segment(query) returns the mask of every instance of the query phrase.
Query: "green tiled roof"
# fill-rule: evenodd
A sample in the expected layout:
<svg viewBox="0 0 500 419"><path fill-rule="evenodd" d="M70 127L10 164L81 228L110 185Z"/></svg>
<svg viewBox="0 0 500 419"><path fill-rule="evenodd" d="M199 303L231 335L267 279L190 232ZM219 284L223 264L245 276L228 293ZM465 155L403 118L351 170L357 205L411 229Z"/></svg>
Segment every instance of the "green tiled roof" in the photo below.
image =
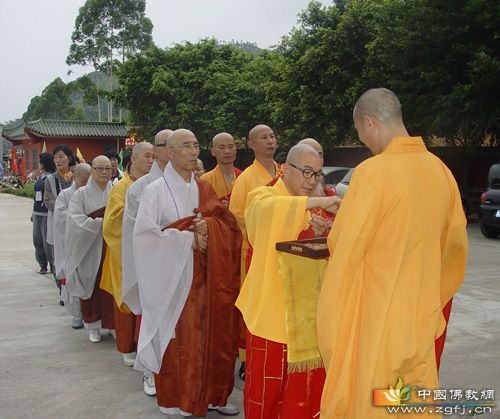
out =
<svg viewBox="0 0 500 419"><path fill-rule="evenodd" d="M63 137L89 137L112 138L125 138L129 135L124 123L104 122L74 121L55 120L45 119L40 119L36 121L26 123L25 130L30 132L38 136Z"/></svg>
<svg viewBox="0 0 500 419"><path fill-rule="evenodd" d="M27 138L27 137L24 131L25 124L23 123L22 123L18 125L10 128L3 128L2 131L2 136L8 139L9 140L16 140L20 139Z"/></svg>

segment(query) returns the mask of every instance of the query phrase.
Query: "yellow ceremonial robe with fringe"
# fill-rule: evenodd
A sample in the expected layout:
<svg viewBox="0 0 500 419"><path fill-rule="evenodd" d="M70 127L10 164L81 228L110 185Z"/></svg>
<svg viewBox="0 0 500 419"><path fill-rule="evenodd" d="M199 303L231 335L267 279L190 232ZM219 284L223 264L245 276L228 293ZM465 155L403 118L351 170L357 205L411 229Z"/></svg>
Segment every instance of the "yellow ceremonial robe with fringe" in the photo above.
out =
<svg viewBox="0 0 500 419"><path fill-rule="evenodd" d="M249 243L253 246L252 262L237 300L236 305L242 314L248 329L253 335L277 342L286 343L285 311L282 286L278 263L278 254L275 247L277 242L297 239L301 231L308 227L308 222L310 215L306 208L308 196L291 196L281 178L273 187L258 187L248 194L247 207L245 211L245 220Z"/></svg>
<svg viewBox="0 0 500 419"><path fill-rule="evenodd" d="M106 291L112 295L118 308L125 313L130 313L129 308L122 302L122 224L127 190L133 182L127 172L124 172L122 179L116 183L109 194L103 221L103 237L108 248L103 265L103 274L101 278L100 288Z"/></svg>
<svg viewBox="0 0 500 419"><path fill-rule="evenodd" d="M441 335L445 326L442 310L463 282L467 253L466 223L457 186L451 173L439 159L428 151L420 137L396 137L382 153L365 161L356 168L348 191L337 215L328 239L331 257L325 273L319 300L317 323L319 348L328 374L322 396L321 418L368 419L422 417L410 414L389 414L385 407L373 407L373 390L394 387L400 376L414 397L414 385L431 390L439 388L435 351L435 339Z"/></svg>

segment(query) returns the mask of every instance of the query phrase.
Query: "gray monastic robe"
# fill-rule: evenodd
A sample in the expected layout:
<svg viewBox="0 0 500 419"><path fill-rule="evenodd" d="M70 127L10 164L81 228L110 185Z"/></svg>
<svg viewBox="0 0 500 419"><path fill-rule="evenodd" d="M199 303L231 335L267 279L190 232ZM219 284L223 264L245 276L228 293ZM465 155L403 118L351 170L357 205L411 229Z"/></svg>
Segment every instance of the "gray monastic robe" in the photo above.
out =
<svg viewBox="0 0 500 419"><path fill-rule="evenodd" d="M71 187L61 190L60 194L56 198L53 215L53 234L55 265L55 272L56 278L60 280L66 278L65 273L65 236L67 213L70 200L76 189L74 182ZM61 299L65 304L66 312L74 317L81 317L80 302L78 297L70 294L66 286L62 283L61 290Z"/></svg>
<svg viewBox="0 0 500 419"><path fill-rule="evenodd" d="M122 227L122 297L123 301L130 309L135 314L140 314L142 313L137 282L137 275L134 262L133 249L133 232L140 200L144 190L147 186L157 179L161 177L163 173L156 162L154 162L150 172L133 183L129 188L127 192Z"/></svg>
<svg viewBox="0 0 500 419"><path fill-rule="evenodd" d="M142 310L142 317L135 368L141 371L152 371L158 373L161 366L163 355L171 339L175 337L175 327L186 302L191 287L193 276L193 254L192 247L194 236L192 232L169 229L162 231L162 228L182 218L193 215L193 210L199 206L199 190L193 175L188 185L169 163L164 171L164 175L145 188L141 198L133 234L133 250Z"/></svg>
<svg viewBox="0 0 500 419"><path fill-rule="evenodd" d="M109 181L103 192L91 177L87 185L77 190L70 200L66 225L65 240L66 278L68 291L72 294L83 299L89 299L92 295L101 259L103 246L102 229L103 218L93 219L87 215L106 205L108 195L112 186Z"/></svg>

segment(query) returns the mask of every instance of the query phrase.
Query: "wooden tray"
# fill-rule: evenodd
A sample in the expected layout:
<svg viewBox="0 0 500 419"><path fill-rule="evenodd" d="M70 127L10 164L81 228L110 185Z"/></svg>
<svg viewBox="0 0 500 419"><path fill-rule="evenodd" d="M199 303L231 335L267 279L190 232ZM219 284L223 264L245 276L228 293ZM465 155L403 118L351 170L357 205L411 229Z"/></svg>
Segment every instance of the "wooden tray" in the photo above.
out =
<svg viewBox="0 0 500 419"><path fill-rule="evenodd" d="M329 258L330 254L327 245L327 238L325 237L323 238L310 239L282 242L276 243L276 250L279 251L295 255L313 259L322 259ZM320 244L325 245L325 247L320 249L314 249L313 247L309 247L309 245L315 245Z"/></svg>

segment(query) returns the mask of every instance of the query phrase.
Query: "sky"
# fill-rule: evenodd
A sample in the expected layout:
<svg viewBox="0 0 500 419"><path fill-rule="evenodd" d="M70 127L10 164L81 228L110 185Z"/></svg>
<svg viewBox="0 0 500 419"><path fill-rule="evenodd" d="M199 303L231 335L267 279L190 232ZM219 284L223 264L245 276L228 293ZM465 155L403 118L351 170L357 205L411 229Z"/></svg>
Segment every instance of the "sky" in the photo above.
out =
<svg viewBox="0 0 500 419"><path fill-rule="evenodd" d="M71 36L78 11L86 0L0 0L0 124L19 117L26 111L32 97L39 95L46 86L58 76L66 83L93 69L75 66L68 67L65 62L71 42ZM298 23L297 15L307 7L310 0L146 0L146 15L153 21L153 40L160 48L185 41L195 42L201 39L213 37L224 42L234 40L252 42L263 48L275 45ZM329 4L332 0L323 0L322 4ZM74 73L68 77L67 72L71 69Z"/></svg>

